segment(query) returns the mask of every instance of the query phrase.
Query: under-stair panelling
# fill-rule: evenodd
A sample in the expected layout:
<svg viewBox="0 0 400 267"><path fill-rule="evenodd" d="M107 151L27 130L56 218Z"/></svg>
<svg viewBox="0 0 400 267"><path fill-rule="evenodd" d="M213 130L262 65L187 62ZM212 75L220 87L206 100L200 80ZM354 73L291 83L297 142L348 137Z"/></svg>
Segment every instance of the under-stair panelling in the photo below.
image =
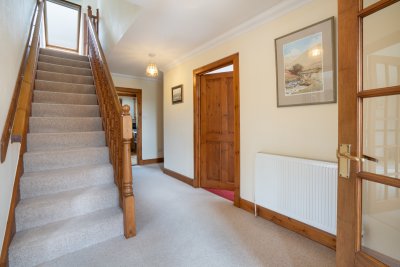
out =
<svg viewBox="0 0 400 267"><path fill-rule="evenodd" d="M20 180L20 200L15 210L16 232L9 249L9 266L36 266L59 257L123 234L123 215L119 205L119 193L114 181L114 171L109 159L110 157L100 115L98 101L88 58L80 55L48 49L40 49L40 53L33 97L31 117L29 119L29 131L27 135L27 152L23 154L24 172Z"/></svg>
<svg viewBox="0 0 400 267"><path fill-rule="evenodd" d="M123 215L120 207L116 207L66 219L67 220L52 223L45 226L33 228L23 231L17 232L12 241L9 252L9 258L10 266L35 266L42 263L104 241L123 234Z"/></svg>
<svg viewBox="0 0 400 267"><path fill-rule="evenodd" d="M29 198L49 194L49 192L56 193L83 188L87 188L100 185L114 183L113 167L109 162L104 164L100 164L88 165L77 167L61 169L36 172L30 172L26 173L21 177L20 186L21 199Z"/></svg>
<svg viewBox="0 0 400 267"><path fill-rule="evenodd" d="M76 84L67 83L41 80L35 80L35 90L44 91L58 92L65 93L71 93L90 94L96 94L94 85Z"/></svg>
<svg viewBox="0 0 400 267"><path fill-rule="evenodd" d="M36 78L40 80L44 80L60 82L74 83L83 84L93 84L93 77L91 76L76 75L59 73L46 71L37 70L36 74Z"/></svg>
<svg viewBox="0 0 400 267"><path fill-rule="evenodd" d="M99 109L99 105L82 105L60 104L38 103L32 103L32 116L35 117L100 117Z"/></svg>
<svg viewBox="0 0 400 267"><path fill-rule="evenodd" d="M88 62L83 61L75 60L64 58L51 56L40 54L39 57L39 61L53 64L69 66L81 68L90 68L90 63Z"/></svg>
<svg viewBox="0 0 400 267"><path fill-rule="evenodd" d="M45 103L64 104L87 105L96 105L97 103L97 96L94 94L89 94L67 93L54 92L44 91L36 91L35 89L34 96L34 102L37 103Z"/></svg>

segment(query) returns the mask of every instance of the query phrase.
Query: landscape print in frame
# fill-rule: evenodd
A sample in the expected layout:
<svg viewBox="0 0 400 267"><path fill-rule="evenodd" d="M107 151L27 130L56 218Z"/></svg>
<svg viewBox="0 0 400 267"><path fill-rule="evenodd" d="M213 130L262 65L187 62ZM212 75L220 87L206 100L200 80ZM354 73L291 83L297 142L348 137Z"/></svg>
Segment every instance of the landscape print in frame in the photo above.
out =
<svg viewBox="0 0 400 267"><path fill-rule="evenodd" d="M334 23L333 17L281 37L275 40L276 56L277 86L277 107L332 103L336 103L336 81Z"/></svg>

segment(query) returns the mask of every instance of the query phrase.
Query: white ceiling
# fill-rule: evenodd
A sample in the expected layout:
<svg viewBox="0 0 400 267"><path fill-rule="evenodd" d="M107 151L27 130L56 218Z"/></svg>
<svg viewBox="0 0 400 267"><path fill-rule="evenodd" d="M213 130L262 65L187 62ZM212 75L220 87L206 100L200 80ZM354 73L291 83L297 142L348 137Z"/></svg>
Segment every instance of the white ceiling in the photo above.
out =
<svg viewBox="0 0 400 267"><path fill-rule="evenodd" d="M135 76L145 76L145 69L149 61L148 53L156 53L155 61L162 71L169 65L214 39L252 19L284 2L295 2L287 0L122 0L128 2L136 7L140 7L135 17L123 36L107 52L107 59L112 72Z"/></svg>

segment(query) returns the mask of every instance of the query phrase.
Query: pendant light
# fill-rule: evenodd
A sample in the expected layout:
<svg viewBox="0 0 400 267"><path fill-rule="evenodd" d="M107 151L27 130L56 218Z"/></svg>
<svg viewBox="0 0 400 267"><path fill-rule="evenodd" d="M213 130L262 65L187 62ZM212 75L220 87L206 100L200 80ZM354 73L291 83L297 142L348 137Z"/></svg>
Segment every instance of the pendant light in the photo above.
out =
<svg viewBox="0 0 400 267"><path fill-rule="evenodd" d="M150 61L146 69L146 75L149 77L157 77L158 75L158 69L156 65L152 59L153 58L155 57L155 54L149 53Z"/></svg>

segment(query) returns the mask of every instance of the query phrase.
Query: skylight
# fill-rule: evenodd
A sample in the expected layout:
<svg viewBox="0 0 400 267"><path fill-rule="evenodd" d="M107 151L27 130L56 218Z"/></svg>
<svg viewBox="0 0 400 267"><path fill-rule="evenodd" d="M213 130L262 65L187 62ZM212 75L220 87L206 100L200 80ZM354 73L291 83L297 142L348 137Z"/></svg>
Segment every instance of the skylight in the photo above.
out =
<svg viewBox="0 0 400 267"><path fill-rule="evenodd" d="M45 13L46 35L46 46L66 49L71 50L78 51L79 41L80 19L81 10L81 6L66 1L58 0L46 0Z"/></svg>

